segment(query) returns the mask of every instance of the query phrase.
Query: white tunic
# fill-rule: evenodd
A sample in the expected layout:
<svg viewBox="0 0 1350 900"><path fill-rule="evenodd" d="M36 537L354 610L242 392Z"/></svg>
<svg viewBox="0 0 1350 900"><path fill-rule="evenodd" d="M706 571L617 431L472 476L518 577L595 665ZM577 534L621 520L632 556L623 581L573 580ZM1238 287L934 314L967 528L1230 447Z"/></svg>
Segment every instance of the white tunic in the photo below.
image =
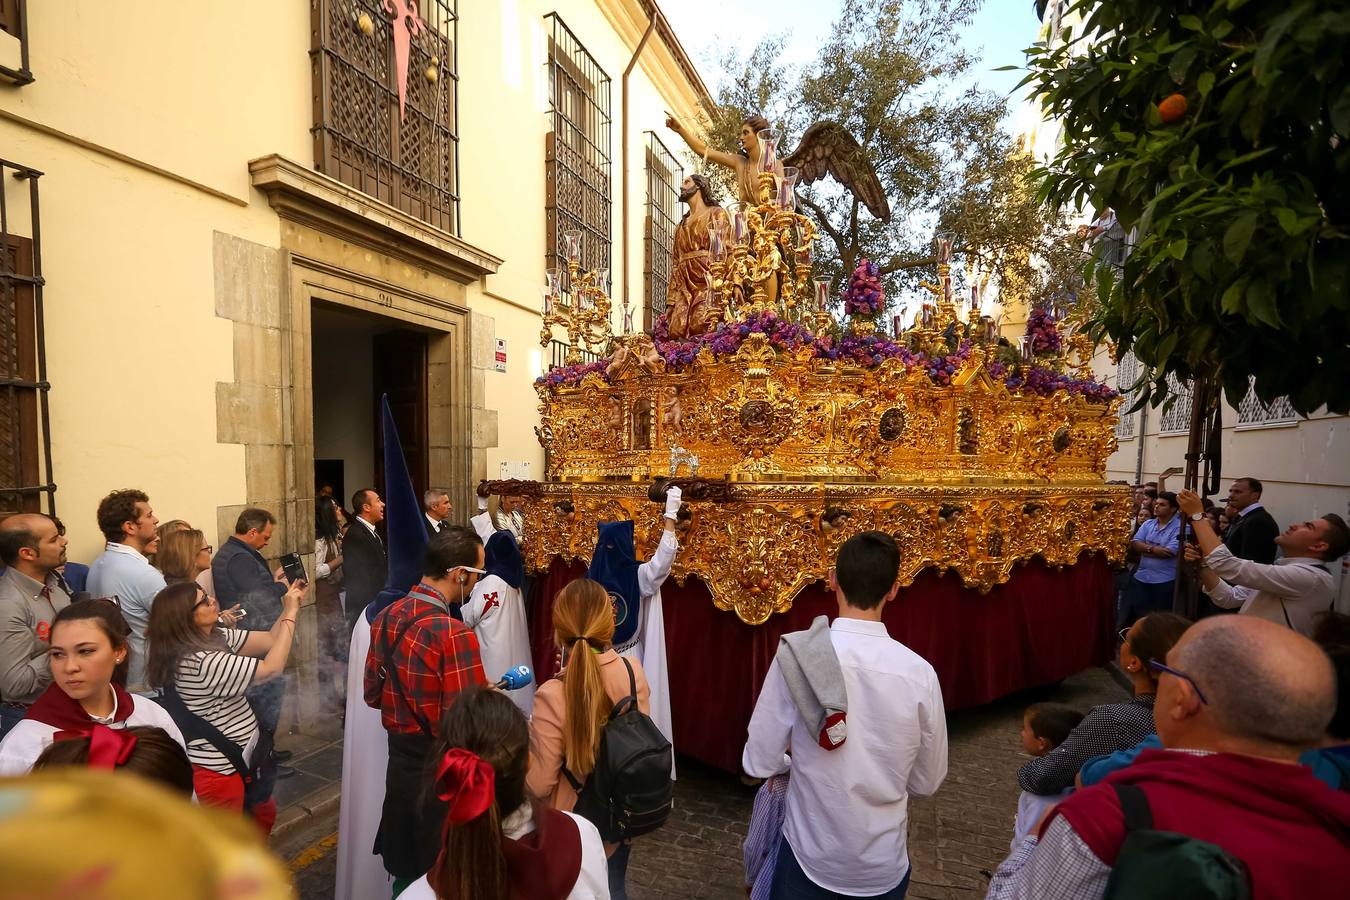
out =
<svg viewBox="0 0 1350 900"><path fill-rule="evenodd" d="M490 681L495 681L509 670L521 665L531 665L532 658L525 610L521 592L496 575L487 575L478 582L468 600L462 605L461 614L465 625L472 628L478 638L483 669ZM533 682L522 689L505 692L528 718L532 713L535 686Z"/></svg>
<svg viewBox="0 0 1350 900"><path fill-rule="evenodd" d="M370 646L370 626L363 612L357 619L350 642L339 822L339 839L336 855L336 900L359 900L388 897L392 889L392 879L385 870L381 857L372 851L382 814L388 753L387 738L378 710L368 707L364 700L364 667Z"/></svg>
<svg viewBox="0 0 1350 900"><path fill-rule="evenodd" d="M59 729L36 720L24 719L14 726L0 743L0 776L13 776L27 774L36 760L54 741L54 737ZM118 730L132 726L160 727L181 746L186 747L182 734L167 712L151 700L132 694L133 709L127 720L108 726Z"/></svg>
<svg viewBox="0 0 1350 900"><path fill-rule="evenodd" d="M635 659L642 665L650 690L650 717L669 742L674 746L669 691L669 684L662 604L660 588L669 575L678 547L678 541L674 532L663 530L661 539L651 559L638 567L639 590L642 598L640 618L635 640L614 649L622 655Z"/></svg>
<svg viewBox="0 0 1350 900"><path fill-rule="evenodd" d="M586 819L567 811L568 816L576 823L580 834L582 853L580 869L576 882L567 896L567 900L609 900L607 860L604 845L596 827ZM503 822L503 834L516 841L535 830L530 808L527 803ZM400 900L438 900L429 883L426 875L407 888L400 896Z"/></svg>

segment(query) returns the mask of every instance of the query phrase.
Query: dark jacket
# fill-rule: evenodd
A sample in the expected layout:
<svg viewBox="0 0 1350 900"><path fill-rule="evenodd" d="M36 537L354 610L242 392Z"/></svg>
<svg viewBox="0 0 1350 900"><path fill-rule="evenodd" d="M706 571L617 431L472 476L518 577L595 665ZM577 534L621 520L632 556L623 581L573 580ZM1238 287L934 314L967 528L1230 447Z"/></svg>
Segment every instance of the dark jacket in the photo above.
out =
<svg viewBox="0 0 1350 900"><path fill-rule="evenodd" d="M230 536L216 553L212 561L212 576L218 602L223 609L238 604L248 612L242 626L251 630L269 630L282 612L281 598L288 588L276 581L261 554L235 536Z"/></svg>
<svg viewBox="0 0 1350 900"><path fill-rule="evenodd" d="M1263 506L1239 517L1236 522L1231 523L1223 542L1234 556L1264 564L1272 564L1276 559L1276 550L1275 539L1279 533L1279 527L1268 511Z"/></svg>
<svg viewBox="0 0 1350 900"><path fill-rule="evenodd" d="M343 544L343 569L348 623L354 624L356 618L384 587L387 579L387 563L386 552L382 541L361 522L354 519L347 530Z"/></svg>

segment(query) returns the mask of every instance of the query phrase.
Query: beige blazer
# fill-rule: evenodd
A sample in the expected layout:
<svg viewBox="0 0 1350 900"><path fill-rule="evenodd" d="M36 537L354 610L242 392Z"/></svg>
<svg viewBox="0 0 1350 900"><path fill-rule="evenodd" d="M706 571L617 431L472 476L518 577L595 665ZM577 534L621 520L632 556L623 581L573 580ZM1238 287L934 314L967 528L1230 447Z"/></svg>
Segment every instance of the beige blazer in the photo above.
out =
<svg viewBox="0 0 1350 900"><path fill-rule="evenodd" d="M532 796L556 809L570 812L576 803L576 793L561 772L563 761L563 731L566 721L564 683L560 675L540 686L535 696L531 728L530 764L527 776L527 788ZM598 656L605 688L612 702L616 703L629 694L628 674L619 656L612 648ZM639 661L629 659L636 683L639 710L649 715L649 686ZM588 772L573 771L573 775L583 782Z"/></svg>

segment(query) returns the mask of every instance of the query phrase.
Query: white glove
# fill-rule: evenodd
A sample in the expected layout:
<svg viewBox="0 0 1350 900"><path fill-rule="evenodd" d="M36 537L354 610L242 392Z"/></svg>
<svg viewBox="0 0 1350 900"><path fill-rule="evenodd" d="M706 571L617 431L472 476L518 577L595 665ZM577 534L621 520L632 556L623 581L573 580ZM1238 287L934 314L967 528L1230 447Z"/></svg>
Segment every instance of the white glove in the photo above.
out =
<svg viewBox="0 0 1350 900"><path fill-rule="evenodd" d="M480 513L488 511L488 499L481 496L477 498L477 508Z"/></svg>
<svg viewBox="0 0 1350 900"><path fill-rule="evenodd" d="M677 520L678 512L682 504L682 490L677 486L672 486L667 490L664 517L673 521Z"/></svg>

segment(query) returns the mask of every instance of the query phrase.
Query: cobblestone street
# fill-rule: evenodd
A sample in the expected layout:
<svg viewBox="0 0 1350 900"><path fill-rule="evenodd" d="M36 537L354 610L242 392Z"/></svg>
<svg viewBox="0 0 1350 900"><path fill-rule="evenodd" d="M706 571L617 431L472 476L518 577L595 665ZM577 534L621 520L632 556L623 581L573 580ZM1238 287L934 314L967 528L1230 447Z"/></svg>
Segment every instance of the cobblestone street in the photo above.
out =
<svg viewBox="0 0 1350 900"><path fill-rule="evenodd" d="M1025 759L1018 736L1023 708L1032 701L1047 699L1068 703L1085 711L1095 704L1125 700L1125 692L1104 669L1091 669L1070 678L1055 688L1023 693L980 708L949 714L950 762L948 778L934 797L915 800L911 806L909 847L914 873L908 896L912 900L962 900L983 897L986 880L981 870L992 870L1007 853L1018 795L1015 772ZM742 844L755 792L728 775L685 762L677 786L677 806L669 825L659 833L635 844L629 873L630 896L636 900L683 900L687 898L731 898L743 896Z"/></svg>
<svg viewBox="0 0 1350 900"><path fill-rule="evenodd" d="M981 870L992 870L1007 852L1017 800L1016 770L1025 759L1018 736L1023 708L1035 700L1057 700L1085 710L1096 704L1124 700L1126 694L1105 669L1090 669L1054 687L1022 693L980 708L949 714L950 762L948 778L934 797L915 800L911 805L909 847L914 873L908 897L912 900L965 900L982 897L986 880ZM734 898L744 896L741 847L755 792L730 775L682 760L675 809L669 824L656 834L636 842L629 870L629 892L633 900L689 900L693 898ZM304 900L326 900L332 896L336 805L331 804L309 824L275 848L291 862Z"/></svg>

